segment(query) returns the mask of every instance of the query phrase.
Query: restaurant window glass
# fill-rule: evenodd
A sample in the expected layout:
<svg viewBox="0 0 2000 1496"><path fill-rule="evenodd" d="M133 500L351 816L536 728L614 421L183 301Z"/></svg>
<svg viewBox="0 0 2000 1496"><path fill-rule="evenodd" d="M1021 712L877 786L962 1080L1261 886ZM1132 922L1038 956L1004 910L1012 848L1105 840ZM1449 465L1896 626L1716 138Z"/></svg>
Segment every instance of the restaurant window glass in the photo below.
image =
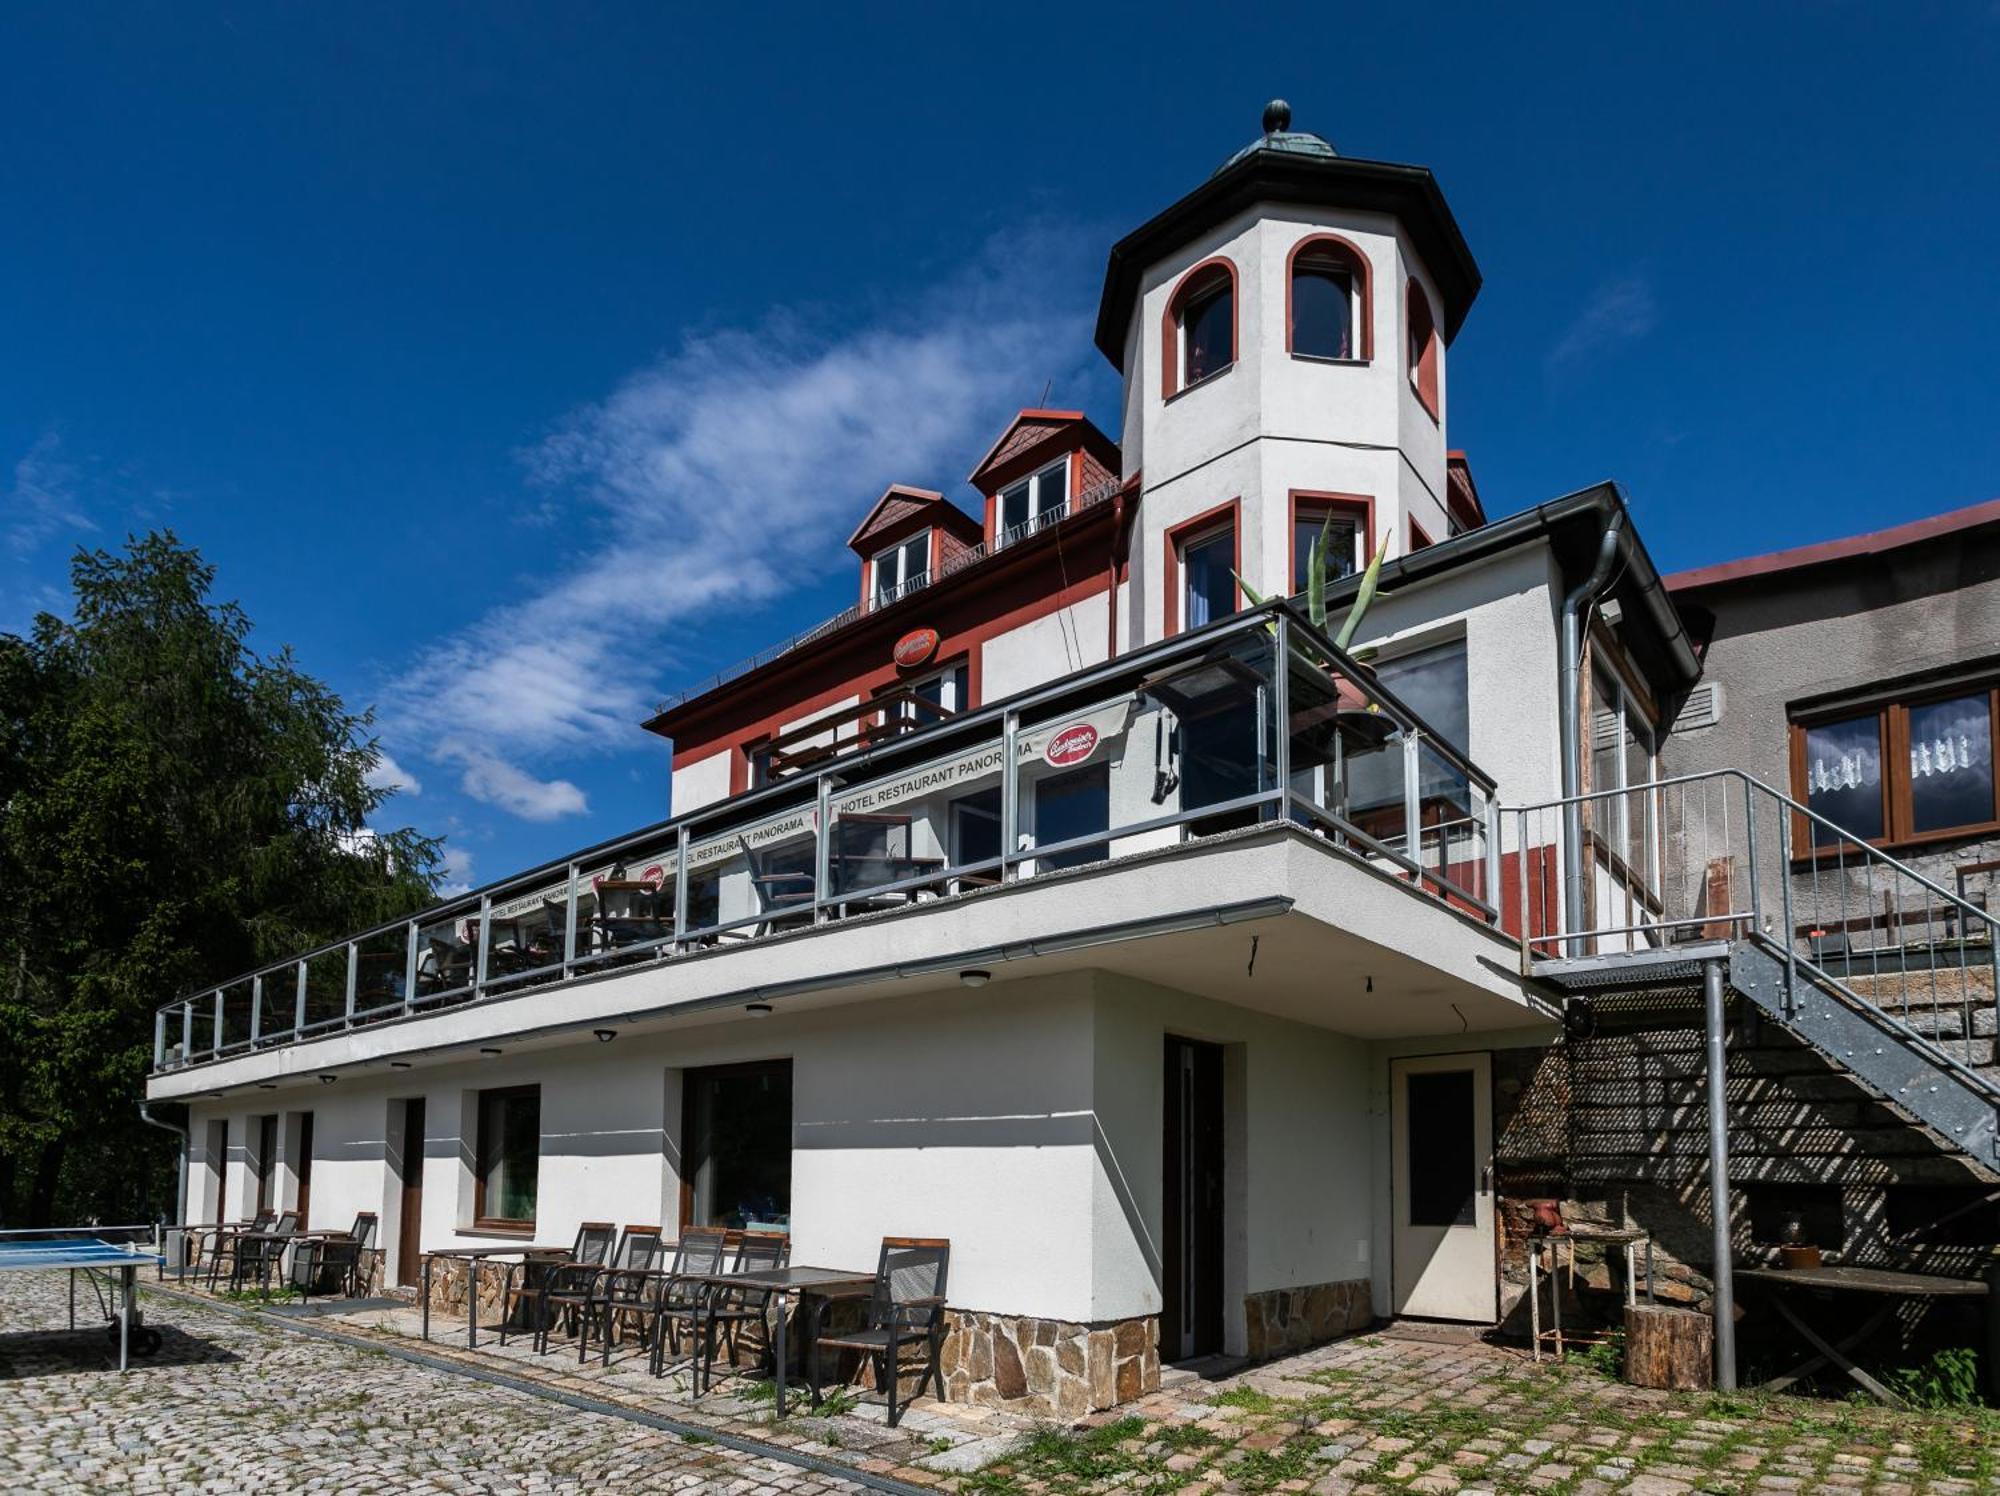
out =
<svg viewBox="0 0 2000 1496"><path fill-rule="evenodd" d="M1418 650L1378 663L1375 677L1441 739L1464 755L1470 734L1466 650L1463 640ZM1357 813L1401 806L1403 793L1403 759L1398 750L1357 758L1352 764L1351 803ZM1432 795L1462 795L1463 781L1444 772L1434 756L1425 756L1423 773L1436 783L1419 782L1420 803Z"/></svg>
<svg viewBox="0 0 2000 1496"><path fill-rule="evenodd" d="M540 1136L539 1087L533 1085L483 1090L478 1093L475 1192L475 1215L478 1223L511 1226L533 1226L536 1214Z"/></svg>
<svg viewBox="0 0 2000 1496"><path fill-rule="evenodd" d="M1236 584L1234 571L1236 554L1234 526L1226 525L1183 541L1179 545L1182 593L1181 614L1183 629L1197 628L1235 612Z"/></svg>
<svg viewBox="0 0 2000 1496"><path fill-rule="evenodd" d="M1096 764L1048 776L1035 783L1035 841L1038 846L1051 845L1109 829L1109 766ZM1076 866L1104 858L1106 843L1096 842L1036 857L1037 871Z"/></svg>
<svg viewBox="0 0 2000 1496"><path fill-rule="evenodd" d="M1033 534L1065 512L1068 496L1069 459L1065 457L1003 490L999 497L999 516L996 548Z"/></svg>
<svg viewBox="0 0 2000 1496"><path fill-rule="evenodd" d="M684 1075L682 1226L719 1226L734 1230L765 1228L789 1229L792 1152L792 1067L789 1059L689 1070Z"/></svg>
<svg viewBox="0 0 2000 1496"><path fill-rule="evenodd" d="M996 860L1001 854L1001 792L998 787L967 794L952 802L951 813L952 850L951 859L954 866L969 866Z"/></svg>
<svg viewBox="0 0 2000 1496"><path fill-rule="evenodd" d="M1795 797L1858 842L1893 842L1990 830L1996 822L1994 741L1995 692L1990 686L1962 687L1892 700L1865 711L1835 711L1792 724ZM1808 819L1803 827L1812 847L1834 846L1843 840L1839 833Z"/></svg>

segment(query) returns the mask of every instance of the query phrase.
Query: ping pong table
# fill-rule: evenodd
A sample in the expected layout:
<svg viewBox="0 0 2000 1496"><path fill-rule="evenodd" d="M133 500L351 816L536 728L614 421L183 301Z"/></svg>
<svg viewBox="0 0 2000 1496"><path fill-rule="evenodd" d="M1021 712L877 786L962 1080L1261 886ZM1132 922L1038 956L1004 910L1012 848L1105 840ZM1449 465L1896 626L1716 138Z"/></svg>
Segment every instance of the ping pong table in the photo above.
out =
<svg viewBox="0 0 2000 1496"><path fill-rule="evenodd" d="M96 1236L46 1231L0 1233L0 1271L67 1270L69 1277L69 1329L76 1329L77 1276L82 1274L96 1294L100 1311L117 1343L119 1371L127 1370L131 1353L149 1357L158 1350L162 1340L157 1330L145 1327L137 1307L137 1275L141 1266L161 1264L164 1259L157 1253L141 1250L136 1243L115 1243Z"/></svg>

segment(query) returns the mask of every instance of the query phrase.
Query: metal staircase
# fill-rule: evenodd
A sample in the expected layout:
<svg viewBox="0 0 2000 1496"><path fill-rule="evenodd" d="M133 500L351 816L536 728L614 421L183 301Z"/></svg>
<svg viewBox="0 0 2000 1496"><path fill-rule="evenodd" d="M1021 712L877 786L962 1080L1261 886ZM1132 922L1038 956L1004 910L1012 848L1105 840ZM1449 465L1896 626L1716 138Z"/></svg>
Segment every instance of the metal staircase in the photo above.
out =
<svg viewBox="0 0 2000 1496"><path fill-rule="evenodd" d="M2000 1167L2000 1071L1995 1045L2000 950L1994 918L1976 904L1878 849L1848 839L1837 826L1740 770L1723 770L1511 810L1507 849L1524 971L1573 999L1648 992L1692 994L1705 962L1726 960L1728 989L1982 1168Z"/></svg>

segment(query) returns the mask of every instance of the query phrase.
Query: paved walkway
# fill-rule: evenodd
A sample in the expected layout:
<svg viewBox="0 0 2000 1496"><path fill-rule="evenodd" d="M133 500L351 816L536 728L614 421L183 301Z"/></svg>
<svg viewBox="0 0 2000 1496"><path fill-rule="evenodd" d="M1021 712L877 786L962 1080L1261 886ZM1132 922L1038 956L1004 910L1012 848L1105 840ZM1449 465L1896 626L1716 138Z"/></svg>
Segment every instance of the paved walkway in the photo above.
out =
<svg viewBox="0 0 2000 1496"><path fill-rule="evenodd" d="M63 1320L60 1276L0 1275L0 1491L546 1491L582 1489L814 1492L858 1489L854 1483L491 1385L389 1354L416 1349L471 1368L531 1379L548 1391L581 1396L844 1463L856 1473L976 1496L1103 1496L1112 1492L1544 1492L1567 1496L1863 1491L1882 1496L2000 1490L2000 1416L1986 1411L1913 1415L1809 1399L1665 1395L1625 1387L1578 1363L1551 1367L1487 1345L1366 1335L1215 1382L1189 1381L1067 1431L984 1410L917 1404L893 1432L872 1403L777 1421L753 1383L691 1405L672 1382L646 1376L639 1356L579 1369L572 1356L414 1342L398 1312L313 1321L359 1341L336 1344L202 1303L155 1298L152 1318L170 1337L164 1354L122 1380L106 1370L98 1335L22 1334Z"/></svg>
<svg viewBox="0 0 2000 1496"><path fill-rule="evenodd" d="M160 1353L121 1378L101 1330L66 1332L66 1283L61 1273L0 1273L0 1490L48 1492L550 1492L596 1490L786 1493L791 1496L859 1490L858 1486L389 1357L377 1351L334 1344L208 1306L149 1296L148 1318L167 1340Z"/></svg>

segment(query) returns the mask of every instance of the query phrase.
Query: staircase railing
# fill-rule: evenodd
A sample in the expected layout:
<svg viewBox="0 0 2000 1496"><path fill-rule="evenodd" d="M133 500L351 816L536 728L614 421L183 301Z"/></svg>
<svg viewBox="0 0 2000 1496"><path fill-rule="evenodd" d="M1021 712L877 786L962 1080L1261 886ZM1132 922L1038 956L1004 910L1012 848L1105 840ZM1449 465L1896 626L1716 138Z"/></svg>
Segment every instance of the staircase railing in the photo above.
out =
<svg viewBox="0 0 2000 1496"><path fill-rule="evenodd" d="M1787 1012L1796 1011L1799 966L1919 1037L1971 1054L1974 1038L2000 1019L2000 922L1987 910L1741 770L1727 768L1508 809L1505 845L1525 970L1541 962L1663 953L1699 940L1757 938L1787 965Z"/></svg>

